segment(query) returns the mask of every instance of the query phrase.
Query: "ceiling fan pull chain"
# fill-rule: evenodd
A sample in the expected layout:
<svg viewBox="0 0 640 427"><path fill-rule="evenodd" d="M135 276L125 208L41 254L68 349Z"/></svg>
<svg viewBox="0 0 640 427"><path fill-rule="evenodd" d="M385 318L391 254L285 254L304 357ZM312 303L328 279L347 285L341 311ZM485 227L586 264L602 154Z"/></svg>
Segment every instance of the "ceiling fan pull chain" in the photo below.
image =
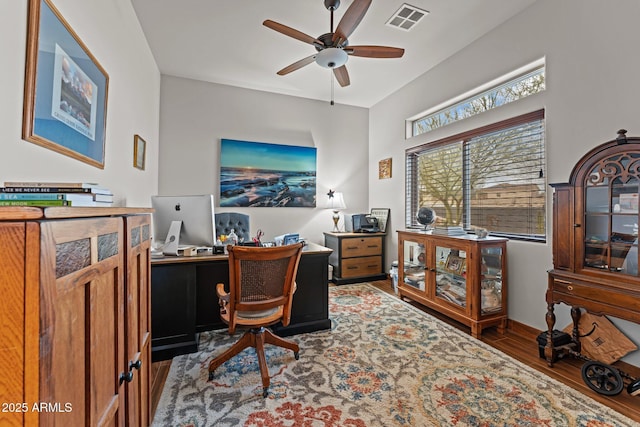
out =
<svg viewBox="0 0 640 427"><path fill-rule="evenodd" d="M330 73L331 83L331 98L330 105L334 106L334 76L333 72Z"/></svg>

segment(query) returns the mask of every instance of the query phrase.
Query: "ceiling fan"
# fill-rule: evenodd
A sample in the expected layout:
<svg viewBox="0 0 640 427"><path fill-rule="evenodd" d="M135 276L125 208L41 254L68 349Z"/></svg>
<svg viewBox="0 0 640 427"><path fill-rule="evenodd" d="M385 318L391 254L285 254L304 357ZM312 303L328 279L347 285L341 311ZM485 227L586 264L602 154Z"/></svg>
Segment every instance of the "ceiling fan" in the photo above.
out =
<svg viewBox="0 0 640 427"><path fill-rule="evenodd" d="M324 5L331 12L330 25L330 32L321 35L316 38L284 25L271 20L264 20L263 25L283 34L314 46L317 52L307 57L297 61L277 72L278 75L286 75L307 65L314 62L323 67L332 69L335 76L340 86L344 87L350 85L350 78L345 65L349 55L354 56L374 58L399 58L403 56L405 49L393 47L364 45L356 46L349 46L348 38L358 26L371 4L371 0L354 0L347 10L334 31L334 23L333 14L340 4L340 0L324 0Z"/></svg>

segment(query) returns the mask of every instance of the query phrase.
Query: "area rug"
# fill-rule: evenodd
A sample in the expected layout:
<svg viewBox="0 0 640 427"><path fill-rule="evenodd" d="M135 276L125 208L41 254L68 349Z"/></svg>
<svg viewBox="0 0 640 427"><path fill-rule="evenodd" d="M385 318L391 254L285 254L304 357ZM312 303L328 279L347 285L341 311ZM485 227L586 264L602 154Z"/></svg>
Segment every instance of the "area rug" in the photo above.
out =
<svg viewBox="0 0 640 427"><path fill-rule="evenodd" d="M271 381L268 398L263 398L260 374L254 350L249 349L219 367L212 381L208 381L208 362L238 339L239 335L230 338L226 330L202 333L199 352L174 358L153 422L153 426L262 426L354 427L373 426L583 426L587 427L632 426L636 423L587 397L398 299L366 284L330 287L330 304L331 330L293 336L301 348L299 360L295 360L293 352L270 346L266 348Z"/></svg>

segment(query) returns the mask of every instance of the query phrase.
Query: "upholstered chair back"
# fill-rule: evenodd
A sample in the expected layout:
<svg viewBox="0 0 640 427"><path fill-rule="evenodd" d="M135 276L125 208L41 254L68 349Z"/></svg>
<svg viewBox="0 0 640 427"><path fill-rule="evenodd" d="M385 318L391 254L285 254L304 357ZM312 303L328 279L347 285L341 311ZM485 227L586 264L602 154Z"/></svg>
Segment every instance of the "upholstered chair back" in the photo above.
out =
<svg viewBox="0 0 640 427"><path fill-rule="evenodd" d="M231 212L215 213L215 220L216 236L224 235L228 235L232 228L241 242L250 242L252 237L250 233L249 215L241 213Z"/></svg>

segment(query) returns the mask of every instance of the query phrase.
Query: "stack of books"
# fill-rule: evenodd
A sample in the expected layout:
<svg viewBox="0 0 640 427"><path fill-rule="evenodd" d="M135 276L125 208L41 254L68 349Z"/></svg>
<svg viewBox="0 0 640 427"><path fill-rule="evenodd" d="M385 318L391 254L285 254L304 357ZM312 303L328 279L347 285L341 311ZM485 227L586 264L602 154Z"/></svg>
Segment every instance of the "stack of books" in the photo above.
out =
<svg viewBox="0 0 640 427"><path fill-rule="evenodd" d="M0 188L0 206L72 206L95 207L109 207L113 205L113 195L109 189L102 187L98 183L76 182L4 182L4 187Z"/></svg>

